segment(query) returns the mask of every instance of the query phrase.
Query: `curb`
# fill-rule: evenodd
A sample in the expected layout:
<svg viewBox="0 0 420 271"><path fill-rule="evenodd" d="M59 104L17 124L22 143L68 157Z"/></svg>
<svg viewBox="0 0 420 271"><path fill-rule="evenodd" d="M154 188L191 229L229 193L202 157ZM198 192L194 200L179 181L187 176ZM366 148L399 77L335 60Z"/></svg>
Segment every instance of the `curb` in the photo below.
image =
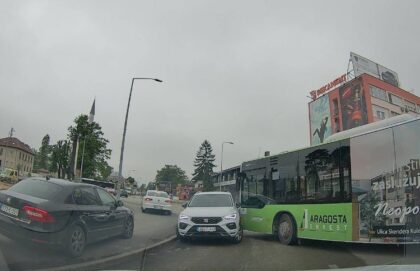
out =
<svg viewBox="0 0 420 271"><path fill-rule="evenodd" d="M63 266L53 268L41 269L33 270L36 271L65 271L80 270L84 270L90 268L94 268L97 270L104 267L108 264L125 258L130 257L148 250L158 247L176 239L176 234L165 239L147 247L142 248L132 251L126 252L116 255L100 259L87 262L80 263Z"/></svg>

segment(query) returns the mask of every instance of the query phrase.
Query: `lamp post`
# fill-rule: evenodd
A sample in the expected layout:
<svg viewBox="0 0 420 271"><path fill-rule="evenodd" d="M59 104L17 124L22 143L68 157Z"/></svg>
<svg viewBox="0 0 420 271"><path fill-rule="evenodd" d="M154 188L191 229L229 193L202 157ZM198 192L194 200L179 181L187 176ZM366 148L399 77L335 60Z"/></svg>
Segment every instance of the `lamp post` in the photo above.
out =
<svg viewBox="0 0 420 271"><path fill-rule="evenodd" d="M134 82L136 80L153 80L157 82L163 82L162 80L155 78L132 78L131 88L130 89L127 107L126 112L124 127L123 132L122 142L120 155L119 168L119 176L118 183L121 184L120 183L122 179L122 171L123 161L124 151L125 141L127 126L128 117L131 99ZM120 184L118 187L117 199L118 198L119 200L120 196Z"/></svg>
<svg viewBox="0 0 420 271"><path fill-rule="evenodd" d="M223 151L224 144L229 144L233 145L235 143L231 142L223 142L222 145L221 158L220 173L219 191L221 191L221 185L223 178Z"/></svg>

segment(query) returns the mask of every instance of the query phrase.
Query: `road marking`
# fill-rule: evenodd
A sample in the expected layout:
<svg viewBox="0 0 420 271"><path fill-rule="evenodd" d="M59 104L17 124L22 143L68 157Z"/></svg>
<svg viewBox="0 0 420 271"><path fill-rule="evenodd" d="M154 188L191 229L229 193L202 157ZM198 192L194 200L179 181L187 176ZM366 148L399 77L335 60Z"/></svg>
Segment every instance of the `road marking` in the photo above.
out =
<svg viewBox="0 0 420 271"><path fill-rule="evenodd" d="M332 264L327 266L331 269L338 269L339 268L336 264Z"/></svg>
<svg viewBox="0 0 420 271"><path fill-rule="evenodd" d="M133 256L137 254L144 253L148 250L161 246L167 243L176 239L176 234L170 237L147 247L142 248L127 252L112 256L101 259L85 262L50 268L38 269L33 271L73 271L91 269L91 268L100 269L100 268L116 261L120 261L126 258Z"/></svg>

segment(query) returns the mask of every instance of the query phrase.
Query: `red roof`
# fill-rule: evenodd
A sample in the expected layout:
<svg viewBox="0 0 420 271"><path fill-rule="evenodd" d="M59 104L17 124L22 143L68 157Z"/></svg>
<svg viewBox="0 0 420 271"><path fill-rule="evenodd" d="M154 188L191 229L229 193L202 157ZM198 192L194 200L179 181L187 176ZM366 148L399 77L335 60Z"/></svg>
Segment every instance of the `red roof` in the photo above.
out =
<svg viewBox="0 0 420 271"><path fill-rule="evenodd" d="M30 154L34 155L33 151L32 150L29 146L18 139L14 137L8 137L6 138L1 138L0 141L0 146L16 148L26 152Z"/></svg>

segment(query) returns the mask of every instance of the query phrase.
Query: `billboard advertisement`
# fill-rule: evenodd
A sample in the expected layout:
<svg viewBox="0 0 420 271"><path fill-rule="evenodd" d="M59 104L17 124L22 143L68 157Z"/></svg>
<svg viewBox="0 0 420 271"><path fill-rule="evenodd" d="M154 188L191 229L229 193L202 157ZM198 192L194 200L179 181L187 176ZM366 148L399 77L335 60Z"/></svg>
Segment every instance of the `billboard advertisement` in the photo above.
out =
<svg viewBox="0 0 420 271"><path fill-rule="evenodd" d="M366 58L351 52L350 55L350 59L353 64L353 69L356 77L364 73L371 75L397 87L399 86L398 74L395 72L385 67Z"/></svg>
<svg viewBox="0 0 420 271"><path fill-rule="evenodd" d="M340 87L339 90L341 109L342 116L343 130L345 130L360 126L368 123L368 116L366 104L365 93L362 82L361 78L358 78Z"/></svg>
<svg viewBox="0 0 420 271"><path fill-rule="evenodd" d="M311 140L311 145L320 144L318 143L323 143L324 139L325 139L332 134L331 124L330 107L329 99L328 95L325 95L310 103L310 118Z"/></svg>

